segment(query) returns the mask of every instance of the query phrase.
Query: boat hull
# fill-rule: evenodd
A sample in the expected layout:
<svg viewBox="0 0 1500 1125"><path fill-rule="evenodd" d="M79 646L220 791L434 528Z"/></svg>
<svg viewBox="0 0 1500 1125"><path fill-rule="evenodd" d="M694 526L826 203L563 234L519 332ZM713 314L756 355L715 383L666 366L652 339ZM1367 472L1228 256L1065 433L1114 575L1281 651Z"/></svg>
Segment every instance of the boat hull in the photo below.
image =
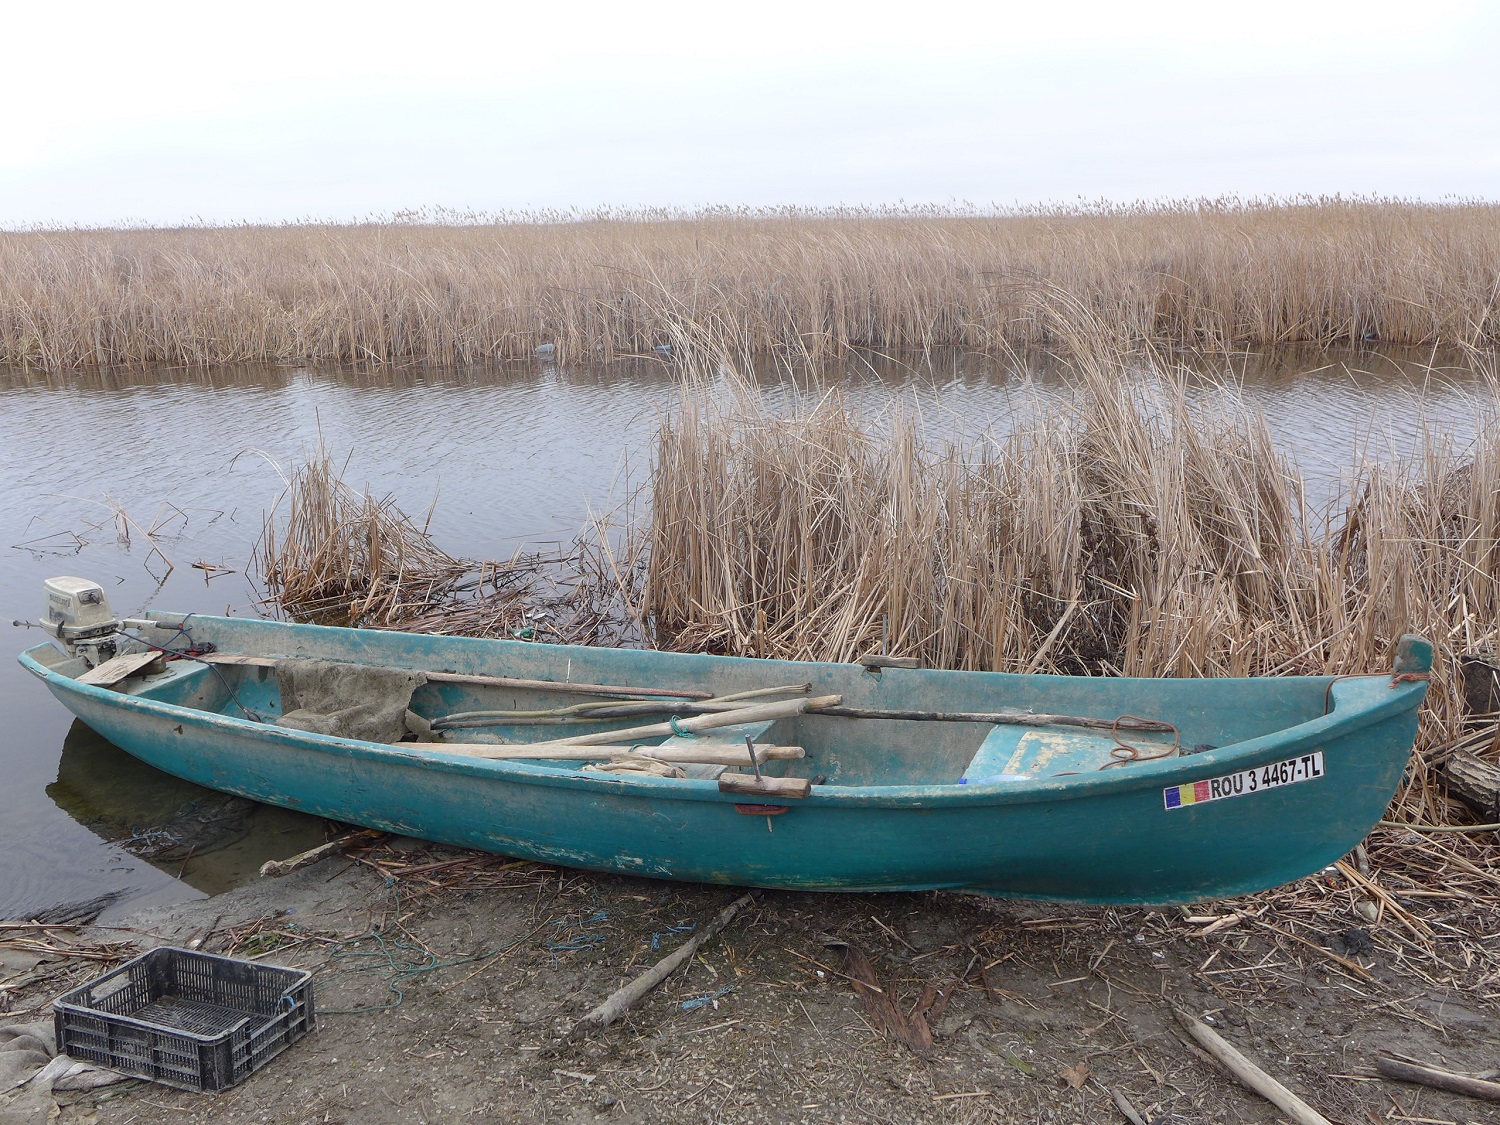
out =
<svg viewBox="0 0 1500 1125"><path fill-rule="evenodd" d="M1348 852L1384 812L1399 782L1415 733L1423 684L1391 686L1389 677L1340 682L1335 713L1203 754L1024 784L815 785L812 796L775 811L720 793L715 782L600 774L533 763L464 758L407 744L383 745L335 739L87 685L37 659L35 650L21 659L76 716L128 753L170 774L218 790L340 821L564 866L656 878L788 889L843 891L964 889L1006 896L1092 903L1168 904L1190 902L1259 890L1312 873ZM1287 773L1284 764L1317 762L1316 774L1279 783L1203 800L1204 784L1253 772L1274 782Z"/></svg>

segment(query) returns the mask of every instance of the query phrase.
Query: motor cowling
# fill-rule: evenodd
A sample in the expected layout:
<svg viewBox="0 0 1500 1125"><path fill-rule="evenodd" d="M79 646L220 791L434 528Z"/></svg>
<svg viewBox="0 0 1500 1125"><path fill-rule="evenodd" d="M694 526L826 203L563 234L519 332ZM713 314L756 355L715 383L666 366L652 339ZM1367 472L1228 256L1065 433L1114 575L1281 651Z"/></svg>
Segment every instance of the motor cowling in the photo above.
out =
<svg viewBox="0 0 1500 1125"><path fill-rule="evenodd" d="M112 612L103 588L91 580L68 576L58 576L44 580L44 604L40 623L43 629L62 643L70 651L84 656L94 663L113 654L114 638L122 625Z"/></svg>

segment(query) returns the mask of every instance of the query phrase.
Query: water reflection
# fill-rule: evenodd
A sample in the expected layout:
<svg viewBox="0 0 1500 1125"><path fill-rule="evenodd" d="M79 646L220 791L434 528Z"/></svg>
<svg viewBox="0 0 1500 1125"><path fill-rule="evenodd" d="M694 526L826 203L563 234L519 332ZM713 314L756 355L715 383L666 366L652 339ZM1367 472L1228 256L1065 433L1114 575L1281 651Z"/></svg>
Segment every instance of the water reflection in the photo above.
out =
<svg viewBox="0 0 1500 1125"><path fill-rule="evenodd" d="M498 388L531 386L550 381L577 387L672 387L681 380L681 369L665 358L631 357L597 365L561 365L548 361L516 361L469 367L309 367L297 364L232 364L210 367L93 368L68 371L0 369L0 390L64 391L93 394L124 394L170 387L187 389L283 391L300 381L311 380L355 389L401 391L430 387L465 388ZM761 375L774 379L779 369L768 365Z"/></svg>
<svg viewBox="0 0 1500 1125"><path fill-rule="evenodd" d="M207 894L216 894L252 878L265 861L289 857L323 842L326 837L325 820L209 790L154 769L113 745L80 721L73 722L64 739L56 779L45 791L59 809L104 841Z"/></svg>

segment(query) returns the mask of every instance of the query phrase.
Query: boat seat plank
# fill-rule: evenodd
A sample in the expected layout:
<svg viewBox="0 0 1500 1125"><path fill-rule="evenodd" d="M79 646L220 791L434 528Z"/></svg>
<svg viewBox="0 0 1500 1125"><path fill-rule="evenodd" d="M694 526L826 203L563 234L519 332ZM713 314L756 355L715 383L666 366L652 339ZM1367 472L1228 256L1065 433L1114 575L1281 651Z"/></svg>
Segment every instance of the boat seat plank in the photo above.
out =
<svg viewBox="0 0 1500 1125"><path fill-rule="evenodd" d="M120 655L105 661L77 677L77 682L96 686L107 687L112 686L132 676L141 674L153 664L160 664L163 660L162 653L153 650L143 652Z"/></svg>

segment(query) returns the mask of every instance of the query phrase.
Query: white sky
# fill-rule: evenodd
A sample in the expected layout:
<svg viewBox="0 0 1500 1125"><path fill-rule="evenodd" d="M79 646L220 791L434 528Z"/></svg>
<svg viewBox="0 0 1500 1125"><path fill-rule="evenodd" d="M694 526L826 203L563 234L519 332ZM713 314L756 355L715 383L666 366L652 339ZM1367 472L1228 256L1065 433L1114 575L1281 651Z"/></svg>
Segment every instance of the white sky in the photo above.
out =
<svg viewBox="0 0 1500 1125"><path fill-rule="evenodd" d="M428 206L489 211L652 205L994 204L1333 193L1500 199L1500 4L1457 0L1260 0L1251 4L1195 0L851 3L775 0L740 7L700 0L554 0L549 4L425 2L42 3L1 0L0 226L358 219Z"/></svg>

